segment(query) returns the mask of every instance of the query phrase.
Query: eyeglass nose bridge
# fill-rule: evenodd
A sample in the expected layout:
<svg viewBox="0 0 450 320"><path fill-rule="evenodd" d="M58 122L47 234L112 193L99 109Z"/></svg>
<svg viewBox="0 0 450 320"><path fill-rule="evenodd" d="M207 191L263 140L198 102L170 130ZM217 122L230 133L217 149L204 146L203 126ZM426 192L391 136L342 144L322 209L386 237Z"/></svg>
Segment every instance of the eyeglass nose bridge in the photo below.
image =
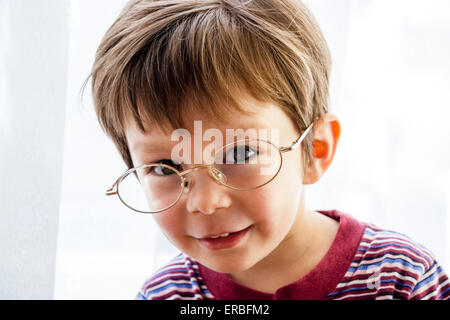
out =
<svg viewBox="0 0 450 320"><path fill-rule="evenodd" d="M185 194L189 192L189 188L191 184L191 180L192 181L190 176L184 177L187 175L193 172L204 169L208 169L208 173L211 178L218 183L222 185L225 185L227 181L226 177L222 172L215 168L211 165L201 165L203 166L199 166L189 169L188 169L180 173L180 175L183 180L183 186L184 192Z"/></svg>

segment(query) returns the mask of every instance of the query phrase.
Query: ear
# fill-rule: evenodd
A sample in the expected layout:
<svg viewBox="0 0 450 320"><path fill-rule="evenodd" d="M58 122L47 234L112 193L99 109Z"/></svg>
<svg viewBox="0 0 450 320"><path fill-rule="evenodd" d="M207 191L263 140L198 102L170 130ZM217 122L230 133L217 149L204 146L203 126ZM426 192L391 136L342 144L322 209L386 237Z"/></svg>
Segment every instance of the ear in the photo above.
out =
<svg viewBox="0 0 450 320"><path fill-rule="evenodd" d="M320 119L316 121L313 128L314 134L312 163L305 169L303 180L303 184L308 185L313 184L319 180L330 166L333 160L340 135L341 128L338 120L336 116L328 113L323 115Z"/></svg>

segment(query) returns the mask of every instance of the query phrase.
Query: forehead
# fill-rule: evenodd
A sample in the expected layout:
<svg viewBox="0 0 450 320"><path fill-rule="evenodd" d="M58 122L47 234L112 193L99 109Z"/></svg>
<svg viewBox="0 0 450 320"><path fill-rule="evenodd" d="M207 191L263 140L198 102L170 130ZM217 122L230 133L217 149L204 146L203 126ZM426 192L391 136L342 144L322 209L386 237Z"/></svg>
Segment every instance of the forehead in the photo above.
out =
<svg viewBox="0 0 450 320"><path fill-rule="evenodd" d="M142 151L142 149L157 150L170 148L179 141L171 141L171 133L168 133L157 127L153 127L143 132L134 124L131 124L126 130L126 135L129 148L131 153ZM225 138L227 130L237 130L241 129L244 131L251 129L280 129L282 122L276 121L275 117L264 117L265 111L263 114L250 118L243 116L236 118L234 124L222 124L212 123L209 121L203 121L200 116L195 121L200 121L201 125L202 134L209 129L216 129L220 131ZM195 131L194 119L188 128L184 128L190 133L191 137L194 137ZM199 124L197 122L197 129L199 128Z"/></svg>
<svg viewBox="0 0 450 320"><path fill-rule="evenodd" d="M201 125L202 134L209 129L216 129L220 131L225 138L227 129L236 130L241 129L245 131L251 129L278 129L280 134L284 132L291 137L293 130L295 133L295 126L293 122L279 106L269 102L260 102L246 95L245 97L240 99L240 104L251 114L246 114L237 110L229 114L229 121L225 122L221 122L208 119L198 112L191 111L184 116L185 129L194 137L195 129L199 127L199 122L195 127L195 121L200 121ZM173 131L167 131L155 125L146 127L144 133L139 129L135 122L130 122L125 131L128 144L131 154L143 151L157 151L169 149L178 143L177 141L171 141L171 135Z"/></svg>

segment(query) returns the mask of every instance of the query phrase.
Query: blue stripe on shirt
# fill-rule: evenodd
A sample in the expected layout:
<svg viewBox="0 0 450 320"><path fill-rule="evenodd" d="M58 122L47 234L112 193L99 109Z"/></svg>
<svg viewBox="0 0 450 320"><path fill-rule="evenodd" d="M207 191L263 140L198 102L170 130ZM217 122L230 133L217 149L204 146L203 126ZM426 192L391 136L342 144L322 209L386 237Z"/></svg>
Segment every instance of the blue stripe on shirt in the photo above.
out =
<svg viewBox="0 0 450 320"><path fill-rule="evenodd" d="M193 281L189 283L177 283L171 282L166 285L156 289L154 289L146 293L147 295L152 294L158 293L167 289L168 288L172 287L181 288L188 288L193 289L194 285L195 287L199 287L197 281Z"/></svg>
<svg viewBox="0 0 450 320"><path fill-rule="evenodd" d="M413 291L414 292L419 289L423 286L436 279L436 275L440 273L442 271L441 267L438 267L436 271L431 274L426 278L417 283L417 284Z"/></svg>
<svg viewBox="0 0 450 320"><path fill-rule="evenodd" d="M393 263L400 262L402 266L403 266L414 269L415 270L422 271L424 267L416 266L414 265L405 260L400 258L394 259L388 258L386 258L376 263L372 263L368 264L360 265L357 267L350 267L348 271L350 272L354 272L357 270L366 270L377 267L385 263Z"/></svg>

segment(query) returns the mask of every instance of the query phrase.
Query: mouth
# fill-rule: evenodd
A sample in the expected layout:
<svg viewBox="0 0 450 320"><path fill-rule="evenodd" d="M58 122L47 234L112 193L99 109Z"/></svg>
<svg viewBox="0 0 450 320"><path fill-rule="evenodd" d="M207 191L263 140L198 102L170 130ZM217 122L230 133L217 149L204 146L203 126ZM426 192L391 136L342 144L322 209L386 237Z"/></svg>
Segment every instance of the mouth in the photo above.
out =
<svg viewBox="0 0 450 320"><path fill-rule="evenodd" d="M209 236L201 238L197 238L198 242L204 247L210 250L215 250L228 249L237 246L248 232L251 227L250 226L242 230L235 232L230 232L219 234Z"/></svg>

